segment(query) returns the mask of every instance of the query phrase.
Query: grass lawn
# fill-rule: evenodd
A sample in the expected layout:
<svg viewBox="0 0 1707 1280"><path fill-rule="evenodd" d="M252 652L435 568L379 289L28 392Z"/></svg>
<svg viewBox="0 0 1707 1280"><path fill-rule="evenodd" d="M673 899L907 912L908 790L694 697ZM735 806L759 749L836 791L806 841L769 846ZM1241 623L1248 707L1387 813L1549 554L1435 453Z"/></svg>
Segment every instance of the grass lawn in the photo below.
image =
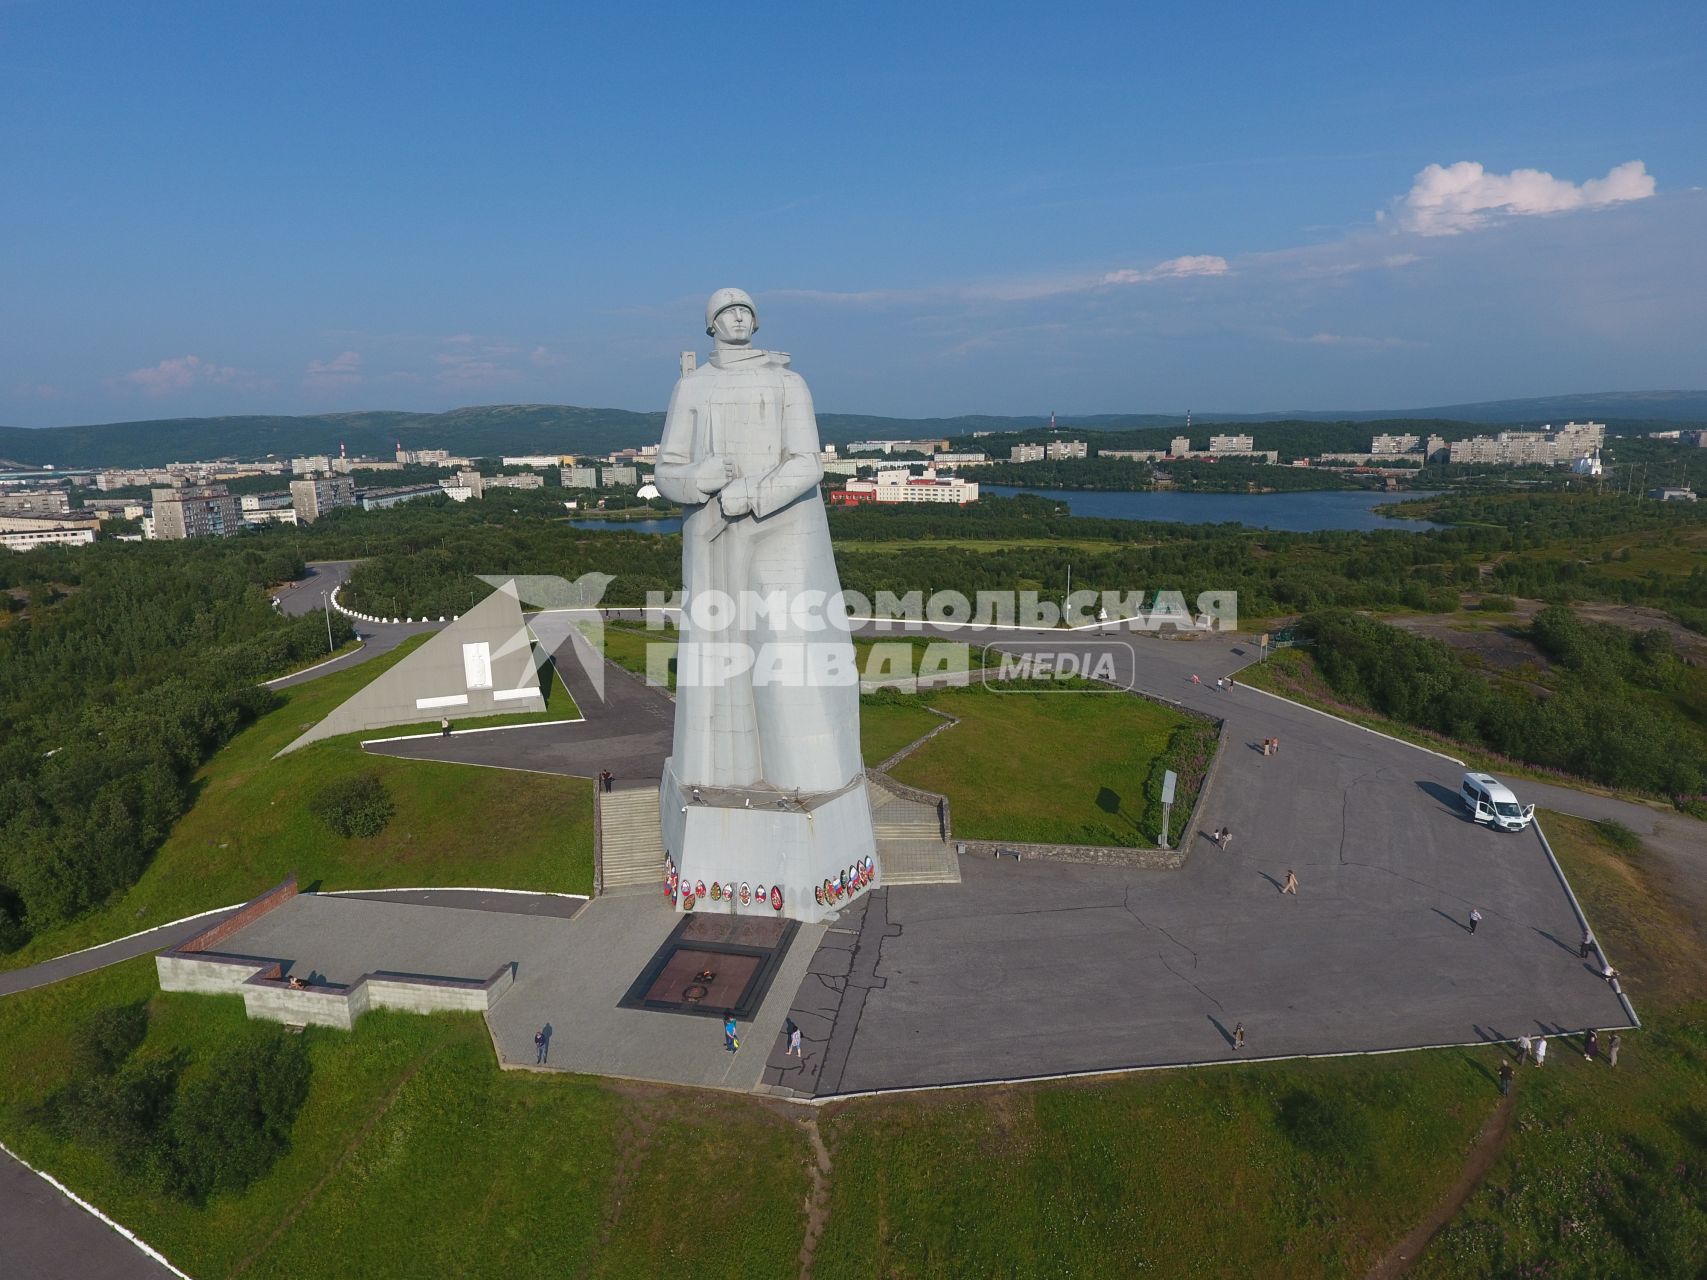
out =
<svg viewBox="0 0 1707 1280"><path fill-rule="evenodd" d="M802 1235L808 1152L800 1129L760 1105L688 1093L632 1092L583 1078L498 1072L486 1030L477 1016L368 1013L352 1033L306 1030L314 1072L310 1096L292 1131L292 1150L246 1193L216 1197L200 1209L146 1191L92 1152L64 1143L26 1119L26 1111L69 1075L66 1029L100 1007L148 999L152 1018L142 1054L187 1050L194 1062L248 1029L239 999L158 993L152 960L143 959L0 1002L0 1122L8 1144L120 1220L200 1280L234 1276L273 1278L590 1276L605 1277L789 1275Z"/></svg>
<svg viewBox="0 0 1707 1280"><path fill-rule="evenodd" d="M0 961L0 968L14 968L203 910L247 899L294 872L304 886L317 882L326 889L454 885L588 892L591 884L592 781L390 758L362 753L359 738L409 733L407 727L325 740L274 761L274 753L413 648L405 645L391 654L282 692L290 701L241 732L200 771L195 805L177 823L137 884L109 905L76 922L45 932ZM309 797L327 782L364 771L380 775L392 795L396 812L383 832L372 839L344 839L329 831L306 810ZM546 711L490 721L505 724L571 717L577 714L561 682L553 681ZM470 719L458 728L488 723Z"/></svg>
<svg viewBox="0 0 1707 1280"><path fill-rule="evenodd" d="M1458 1052L1149 1074L1111 1084L932 1095L844 1104L825 1120L834 1171L828 1229L819 1249L816 1277L1093 1276L1357 1276L1431 1207L1456 1177L1466 1149L1498 1098L1482 1067Z"/></svg>
<svg viewBox="0 0 1707 1280"><path fill-rule="evenodd" d="M862 757L869 768L878 765L905 747L944 723L942 717L931 713L917 698L893 698L884 694L868 695L861 697L860 716Z"/></svg>
<svg viewBox="0 0 1707 1280"><path fill-rule="evenodd" d="M931 692L928 704L962 721L902 761L892 772L899 781L950 797L955 835L973 839L1125 846L1154 841L1155 829L1144 829L1145 789L1156 761L1164 754L1175 731L1194 722L1170 708L1122 693L1077 691L1022 692L980 686Z"/></svg>

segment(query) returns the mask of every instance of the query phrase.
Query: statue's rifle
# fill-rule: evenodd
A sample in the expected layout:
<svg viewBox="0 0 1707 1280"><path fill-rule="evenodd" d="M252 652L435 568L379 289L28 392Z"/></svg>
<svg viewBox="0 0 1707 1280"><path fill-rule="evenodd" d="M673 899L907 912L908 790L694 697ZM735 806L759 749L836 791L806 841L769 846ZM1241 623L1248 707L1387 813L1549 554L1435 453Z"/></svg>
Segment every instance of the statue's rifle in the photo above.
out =
<svg viewBox="0 0 1707 1280"><path fill-rule="evenodd" d="M715 406L709 405L704 408L706 432L706 450L704 458L718 457L717 442L717 418ZM707 539L708 543L714 542L726 532L732 522L722 514L720 503L721 489L719 495L713 500L718 501L719 528Z"/></svg>

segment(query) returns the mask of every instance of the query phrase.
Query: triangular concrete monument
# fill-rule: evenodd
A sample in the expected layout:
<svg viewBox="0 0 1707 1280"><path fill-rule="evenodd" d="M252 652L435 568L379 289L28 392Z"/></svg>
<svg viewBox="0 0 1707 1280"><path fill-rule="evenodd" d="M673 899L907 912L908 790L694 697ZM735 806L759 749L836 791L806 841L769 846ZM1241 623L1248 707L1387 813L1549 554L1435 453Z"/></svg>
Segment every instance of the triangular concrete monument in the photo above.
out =
<svg viewBox="0 0 1707 1280"><path fill-rule="evenodd" d="M514 581L505 582L472 609L331 712L326 718L277 754L282 755L319 740L349 733L434 722L443 717L464 720L494 715L543 711L545 706L534 649L522 614Z"/></svg>

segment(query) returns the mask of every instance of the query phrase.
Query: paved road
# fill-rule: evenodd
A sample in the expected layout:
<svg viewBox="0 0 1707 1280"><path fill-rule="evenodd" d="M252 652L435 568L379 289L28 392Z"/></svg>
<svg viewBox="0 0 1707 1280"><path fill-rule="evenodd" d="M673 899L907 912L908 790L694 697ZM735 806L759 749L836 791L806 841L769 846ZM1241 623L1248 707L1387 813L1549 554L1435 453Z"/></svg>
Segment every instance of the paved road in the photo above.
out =
<svg viewBox="0 0 1707 1280"><path fill-rule="evenodd" d="M18 1280L167 1280L173 1273L138 1250L135 1246L7 1154L0 1151L0 1274Z"/></svg>
<svg viewBox="0 0 1707 1280"><path fill-rule="evenodd" d="M1248 1028L1247 1056L1334 1052L1486 1039L1627 1021L1619 1001L1576 955L1579 922L1534 832L1504 836L1467 823L1454 797L1461 769L1451 761L1244 687L1218 692L1213 681L1249 660L1232 638L1048 637L1050 647L1114 657L1117 678L1228 721L1227 748L1201 814L1204 832L1225 824L1236 833L1226 853L1201 836L1185 866L1171 873L963 858L961 886L890 887L839 926L858 930L856 937L829 934L796 1000L796 1019L807 1030L808 1058L793 1080L773 1072L767 1079L822 1093L1225 1059L1235 1021ZM1617 802L1562 792L1541 802L1633 817ZM964 638L1023 649L1030 638L985 631ZM1298 897L1277 892L1289 868L1302 882ZM1465 923L1471 905L1485 916L1474 938ZM1261 755L1264 737L1280 738L1279 755Z"/></svg>
<svg viewBox="0 0 1707 1280"><path fill-rule="evenodd" d="M347 580L357 561L310 562L306 577L278 589L273 593L284 613L290 616L300 616L325 607L325 599Z"/></svg>
<svg viewBox="0 0 1707 1280"><path fill-rule="evenodd" d="M0 997L63 980L144 955L152 954L176 945L210 927L236 910L234 906L192 921L161 926L138 935L46 961L26 968L0 973Z"/></svg>
<svg viewBox="0 0 1707 1280"><path fill-rule="evenodd" d="M391 651L410 637L437 630L444 624L423 621L414 623L386 624L356 623L356 632L362 647L324 664L265 683L275 689L292 687L370 661ZM299 616L324 609L328 598L349 576L358 561L311 562L306 576L295 583L276 590L274 595L286 615Z"/></svg>

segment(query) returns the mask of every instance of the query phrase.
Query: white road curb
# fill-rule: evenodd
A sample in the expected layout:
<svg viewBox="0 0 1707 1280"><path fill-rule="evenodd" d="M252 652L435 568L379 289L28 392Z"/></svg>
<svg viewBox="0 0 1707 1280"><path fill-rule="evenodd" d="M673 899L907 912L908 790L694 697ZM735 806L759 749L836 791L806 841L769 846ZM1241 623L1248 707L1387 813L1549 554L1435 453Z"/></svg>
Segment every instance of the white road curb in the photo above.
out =
<svg viewBox="0 0 1707 1280"><path fill-rule="evenodd" d="M139 1251L182 1280L194 1280L188 1274L174 1265L160 1252L127 1228L78 1195L50 1174L31 1165L1 1142L0 1151L40 1178L69 1200L113 1230Z"/></svg>

